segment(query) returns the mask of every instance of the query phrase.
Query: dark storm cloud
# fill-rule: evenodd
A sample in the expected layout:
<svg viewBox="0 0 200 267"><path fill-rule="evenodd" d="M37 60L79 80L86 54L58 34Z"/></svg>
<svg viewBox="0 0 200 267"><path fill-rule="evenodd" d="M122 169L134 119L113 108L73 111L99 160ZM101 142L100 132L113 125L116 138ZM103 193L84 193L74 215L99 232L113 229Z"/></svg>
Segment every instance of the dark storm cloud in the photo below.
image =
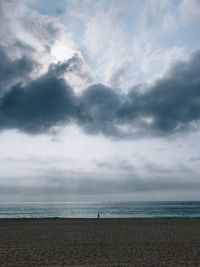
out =
<svg viewBox="0 0 200 267"><path fill-rule="evenodd" d="M31 83L27 86L25 88L19 84L15 86L7 93L4 96L1 100L0 117L0 124L2 128L15 128L20 129L27 132L33 133L38 132L42 132L61 121L65 121L69 119L73 116L74 98L72 89L65 84L64 80L60 78L58 80L55 76L47 75Z"/></svg>
<svg viewBox="0 0 200 267"><path fill-rule="evenodd" d="M163 133L176 131L179 128L184 128L187 124L200 118L200 50L192 55L192 57L190 61L186 63L182 63L180 62L174 65L170 71L168 77L158 80L154 86L143 96L145 97L140 97L140 102L142 107L142 112L147 115L149 114L153 117L154 121L151 127L156 130L158 130Z"/></svg>
<svg viewBox="0 0 200 267"><path fill-rule="evenodd" d="M71 120L75 117L76 109L77 109L76 100L72 88L66 84L62 76L66 72L73 71L76 65L76 57L74 57L62 64L59 63L50 65L47 73L38 79L33 81L26 85L18 84L12 87L0 100L0 128L13 128L20 129L29 133L37 133L46 131L51 127L62 122L66 122Z"/></svg>
<svg viewBox="0 0 200 267"><path fill-rule="evenodd" d="M97 133L103 133L107 135L112 135L117 134L117 130L115 125L122 100L120 95L110 88L100 84L95 85L91 86L85 90L82 94L80 98L79 104L80 114L78 118L78 121L84 128L88 133L96 134Z"/></svg>
<svg viewBox="0 0 200 267"><path fill-rule="evenodd" d="M79 61L77 55L66 62L50 65L47 73L36 80L32 81L28 85L17 84L1 97L0 102L0 129L15 128L28 132L34 133L46 131L51 127L58 124L64 124L72 121L78 123L87 132L91 134L103 133L105 135L121 137L145 134L153 134L166 135L189 128L193 122L198 122L200 118L200 50L193 54L188 62L177 62L169 71L164 78L157 80L154 85L148 86L140 86L132 88L127 94L121 94L119 91L100 84L90 86L82 94L78 96L73 93L73 89L68 86L62 77L64 73L75 71L79 66ZM2 54L5 66L1 72L1 81L5 81L10 76L23 75L23 71L31 70L32 66L29 62L24 59L12 62L8 60L6 56Z"/></svg>
<svg viewBox="0 0 200 267"><path fill-rule="evenodd" d="M17 59L13 60L9 58L2 48L0 46L0 96L3 92L8 86L19 79L21 80L27 76L33 69L37 65L32 61L27 58L28 57L24 57Z"/></svg>

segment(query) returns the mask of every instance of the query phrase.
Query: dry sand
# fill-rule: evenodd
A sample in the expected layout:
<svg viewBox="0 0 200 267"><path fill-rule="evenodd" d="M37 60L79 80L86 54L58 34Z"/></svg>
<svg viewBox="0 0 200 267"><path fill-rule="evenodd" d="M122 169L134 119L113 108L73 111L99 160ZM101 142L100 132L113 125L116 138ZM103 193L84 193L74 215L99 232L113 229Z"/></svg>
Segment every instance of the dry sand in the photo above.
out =
<svg viewBox="0 0 200 267"><path fill-rule="evenodd" d="M160 267L165 266L178 266L182 267L186 266L191 267L200 266L200 220L172 219L77 219L16 219L6 220L2 219L0 222L0 266L11 266L15 267L20 266L125 266L156 266Z"/></svg>

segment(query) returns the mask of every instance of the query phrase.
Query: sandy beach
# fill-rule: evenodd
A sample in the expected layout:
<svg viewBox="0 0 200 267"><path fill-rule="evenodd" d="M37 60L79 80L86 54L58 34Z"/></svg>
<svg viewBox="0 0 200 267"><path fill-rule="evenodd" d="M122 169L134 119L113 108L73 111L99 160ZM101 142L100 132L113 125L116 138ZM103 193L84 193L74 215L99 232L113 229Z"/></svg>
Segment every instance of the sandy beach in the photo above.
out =
<svg viewBox="0 0 200 267"><path fill-rule="evenodd" d="M75 219L0 219L0 266L11 266L15 267L20 266L111 266L156 266L160 267L165 266L187 266L189 267L200 266L200 220L178 219Z"/></svg>

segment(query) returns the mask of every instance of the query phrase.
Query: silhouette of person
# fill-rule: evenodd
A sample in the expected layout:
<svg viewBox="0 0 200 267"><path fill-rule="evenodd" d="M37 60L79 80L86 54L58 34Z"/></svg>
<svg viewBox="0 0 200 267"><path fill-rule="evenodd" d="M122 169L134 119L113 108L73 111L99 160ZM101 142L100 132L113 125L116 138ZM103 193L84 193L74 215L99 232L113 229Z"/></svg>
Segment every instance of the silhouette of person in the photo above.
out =
<svg viewBox="0 0 200 267"><path fill-rule="evenodd" d="M100 214L98 212L98 218L100 218Z"/></svg>

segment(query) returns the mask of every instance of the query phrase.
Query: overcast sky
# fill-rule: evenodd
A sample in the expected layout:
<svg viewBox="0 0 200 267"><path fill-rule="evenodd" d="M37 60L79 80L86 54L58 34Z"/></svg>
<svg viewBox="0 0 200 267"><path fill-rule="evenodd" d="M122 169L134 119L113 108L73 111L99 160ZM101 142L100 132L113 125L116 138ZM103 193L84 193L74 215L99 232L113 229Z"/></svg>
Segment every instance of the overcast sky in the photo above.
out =
<svg viewBox="0 0 200 267"><path fill-rule="evenodd" d="M57 201L111 201L134 200L200 200L200 32L200 0L194 0L72 0L0 0L0 202Z"/></svg>

